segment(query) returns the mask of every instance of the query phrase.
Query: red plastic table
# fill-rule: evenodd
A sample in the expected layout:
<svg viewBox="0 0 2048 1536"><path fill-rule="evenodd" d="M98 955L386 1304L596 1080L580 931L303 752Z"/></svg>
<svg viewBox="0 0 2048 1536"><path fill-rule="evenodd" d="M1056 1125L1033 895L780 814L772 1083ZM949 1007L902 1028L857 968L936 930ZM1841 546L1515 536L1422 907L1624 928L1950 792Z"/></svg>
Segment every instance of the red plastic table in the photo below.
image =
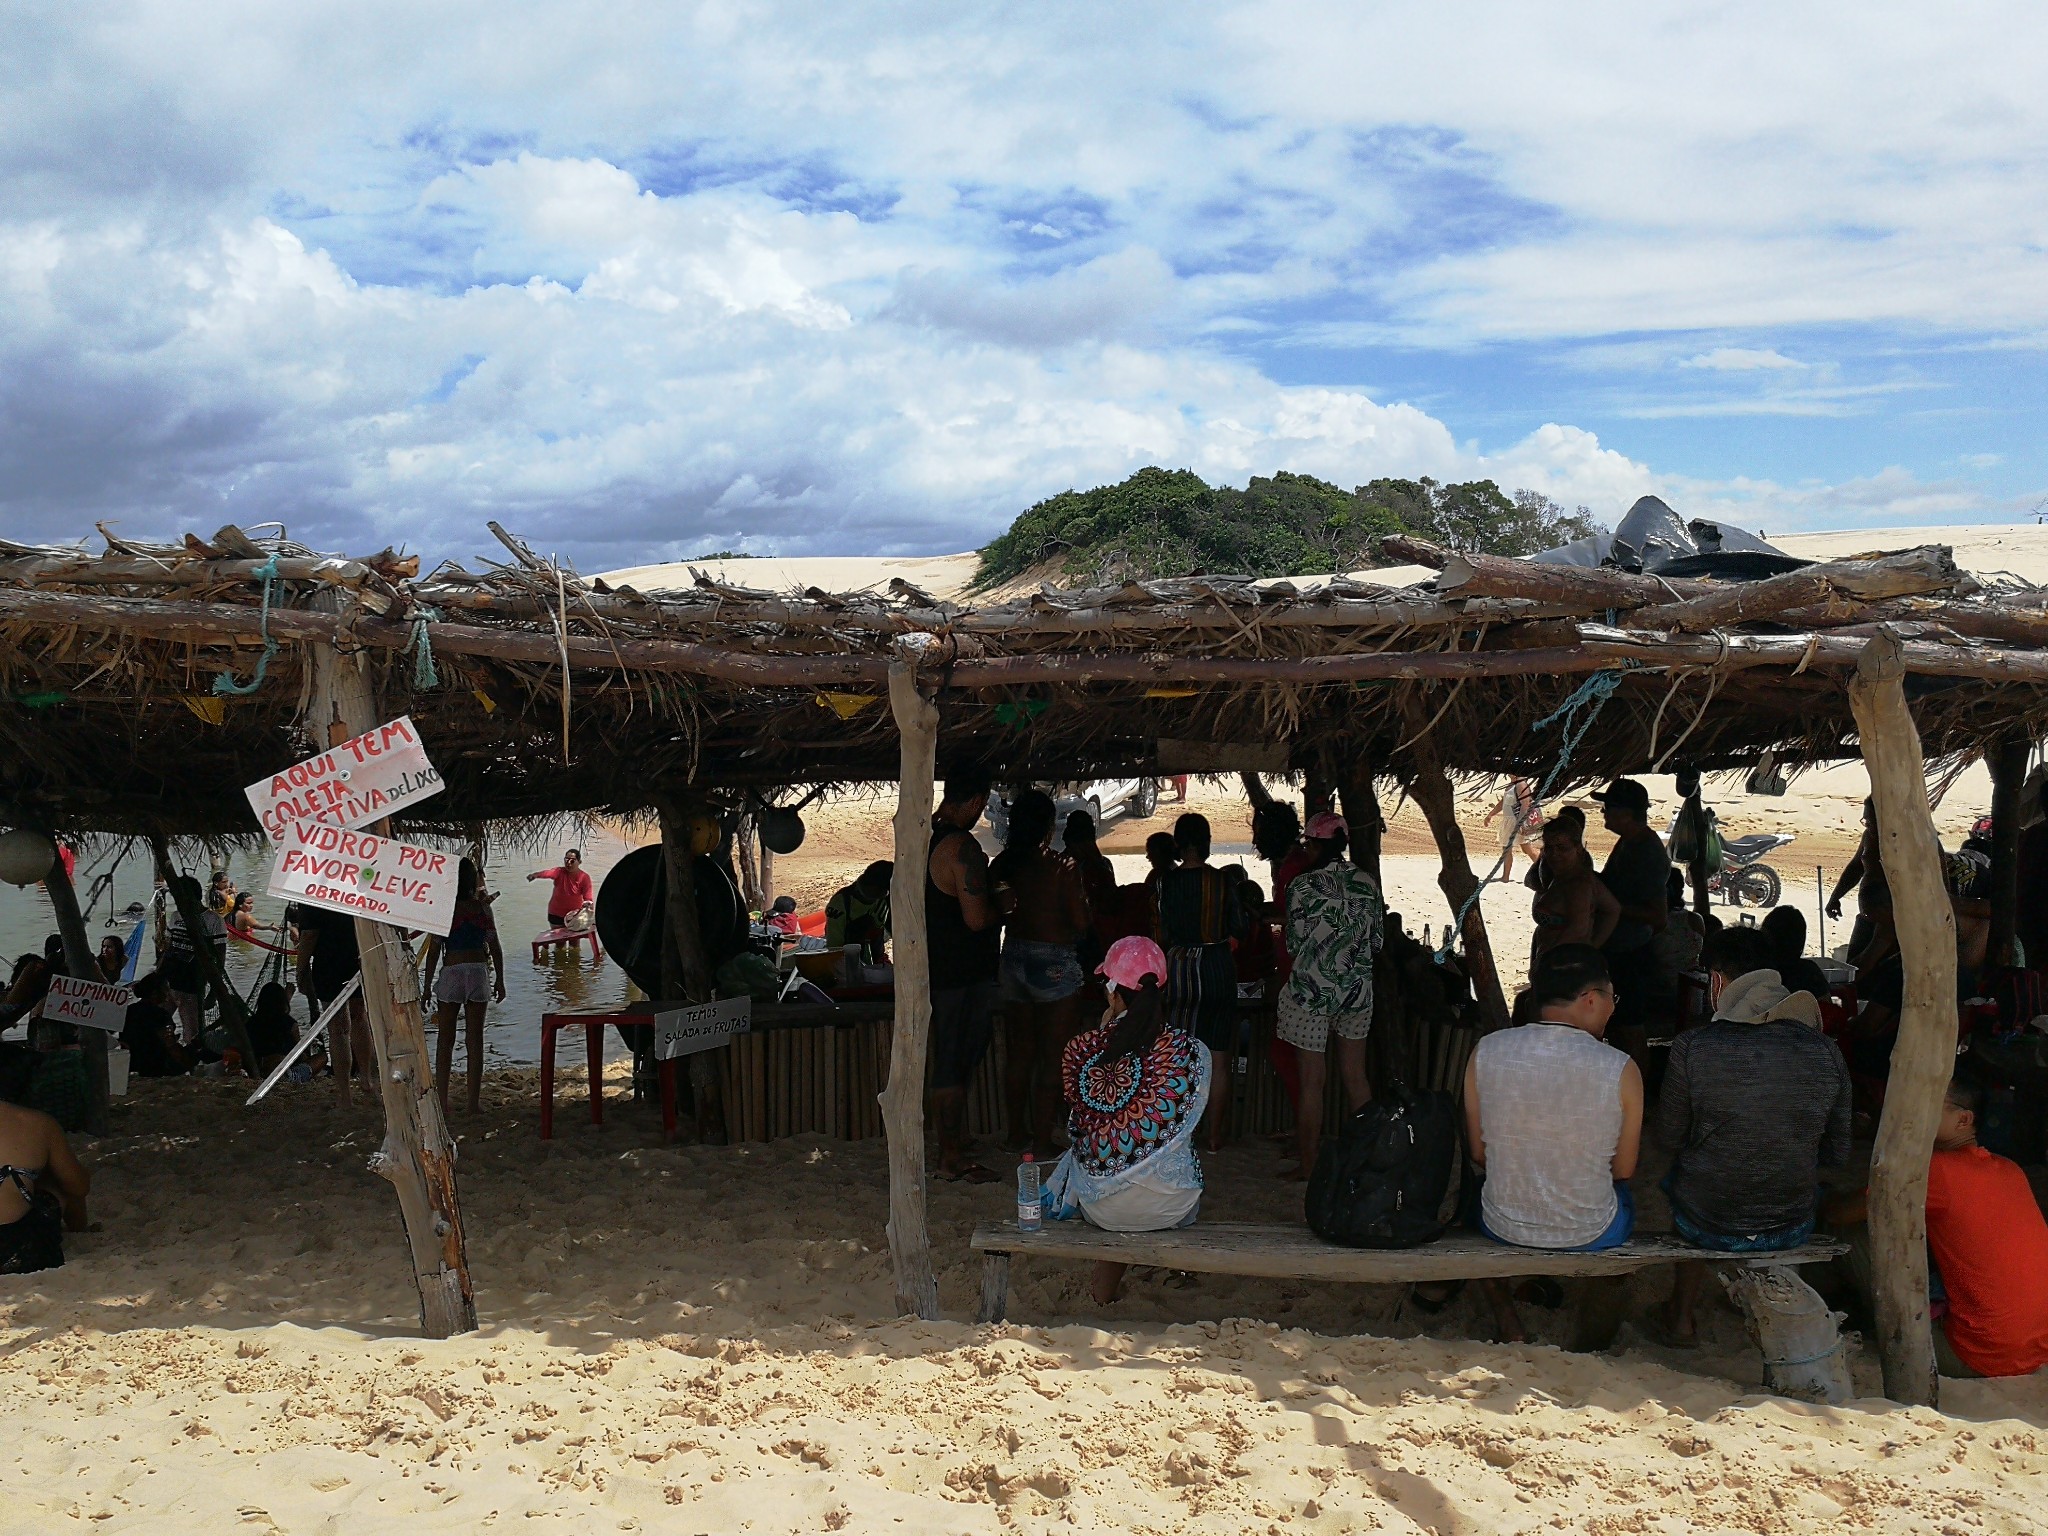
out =
<svg viewBox="0 0 2048 1536"><path fill-rule="evenodd" d="M573 948L587 941L590 946L593 964L603 959L596 928L593 924L587 928L576 930L561 928L552 928L537 936L532 942L532 958L536 963L542 960L543 949L565 945Z"/></svg>
<svg viewBox="0 0 2048 1536"><path fill-rule="evenodd" d="M571 1012L542 1014L540 1138L552 1140L554 1115L554 1082L558 1033L565 1028L584 1029L589 1076L591 1123L603 1124L602 1052L604 1028L613 1025L651 1025L655 1015L650 1011ZM658 1061L664 1141L673 1141L678 1121L675 1079L676 1059Z"/></svg>

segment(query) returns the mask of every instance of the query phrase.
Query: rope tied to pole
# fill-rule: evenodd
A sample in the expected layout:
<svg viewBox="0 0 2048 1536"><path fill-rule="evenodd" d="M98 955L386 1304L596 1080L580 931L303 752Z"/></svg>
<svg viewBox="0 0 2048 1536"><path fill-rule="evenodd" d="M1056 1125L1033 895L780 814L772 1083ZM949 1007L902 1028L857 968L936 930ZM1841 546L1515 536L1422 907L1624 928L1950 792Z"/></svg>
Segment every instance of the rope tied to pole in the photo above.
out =
<svg viewBox="0 0 2048 1536"><path fill-rule="evenodd" d="M430 633L430 625L441 617L438 611L421 603L414 609L412 634L407 650L412 659L412 687L416 692L440 688L441 682L432 652Z"/></svg>
<svg viewBox="0 0 2048 1536"><path fill-rule="evenodd" d="M1536 797L1539 802L1546 798L1568 768L1576 749L1596 721L1605 703L1619 688L1630 669L1622 668L1594 672L1555 710L1532 724L1531 731L1541 731L1562 720L1561 740L1557 757L1538 787ZM1489 870L1457 910L1453 923L1445 927L1443 944L1432 956L1437 965L1446 965L1466 919L1513 849L1512 840L1497 856Z"/></svg>
<svg viewBox="0 0 2048 1536"><path fill-rule="evenodd" d="M274 551L265 563L252 574L262 577L261 612L261 634L263 650L250 681L246 684L239 683L231 672L218 673L210 689L214 695L233 696L247 696L259 690L266 678L268 664L279 648L279 642L270 634L268 622L272 599L273 585L278 578L278 554Z"/></svg>

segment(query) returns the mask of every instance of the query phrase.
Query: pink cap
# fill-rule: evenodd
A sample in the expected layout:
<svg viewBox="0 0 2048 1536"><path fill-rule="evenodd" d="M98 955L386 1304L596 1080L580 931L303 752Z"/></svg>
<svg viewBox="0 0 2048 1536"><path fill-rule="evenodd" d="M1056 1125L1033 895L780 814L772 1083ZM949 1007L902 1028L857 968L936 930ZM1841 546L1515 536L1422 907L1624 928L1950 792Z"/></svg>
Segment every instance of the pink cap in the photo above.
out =
<svg viewBox="0 0 2048 1536"><path fill-rule="evenodd" d="M1329 840L1340 834L1348 835L1348 826L1343 816L1330 812L1321 812L1310 818L1303 834L1310 840Z"/></svg>
<svg viewBox="0 0 2048 1536"><path fill-rule="evenodd" d="M1116 986L1135 989L1148 975L1157 978L1163 986L1166 979L1166 961L1162 950L1153 940L1140 936L1127 936L1112 944L1097 972Z"/></svg>

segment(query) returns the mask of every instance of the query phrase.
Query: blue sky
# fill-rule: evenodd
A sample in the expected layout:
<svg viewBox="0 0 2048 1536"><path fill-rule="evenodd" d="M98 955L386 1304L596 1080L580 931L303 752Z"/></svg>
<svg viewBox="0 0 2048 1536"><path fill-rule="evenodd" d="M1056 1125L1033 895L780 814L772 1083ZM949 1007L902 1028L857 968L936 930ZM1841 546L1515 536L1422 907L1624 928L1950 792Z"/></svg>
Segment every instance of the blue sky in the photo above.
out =
<svg viewBox="0 0 2048 1536"><path fill-rule="evenodd" d="M469 554L491 516L594 569L730 546L779 553L934 552L979 544L1037 498L1162 462L1230 482L1288 467L1352 484L1380 475L1486 476L1615 518L1640 493L1768 530L2031 519L2048 494L2042 403L2048 363L2048 19L2026 4L1801 6L1047 5L485 4L0 3L0 534L57 539L106 521L136 535L278 519L309 543Z"/></svg>

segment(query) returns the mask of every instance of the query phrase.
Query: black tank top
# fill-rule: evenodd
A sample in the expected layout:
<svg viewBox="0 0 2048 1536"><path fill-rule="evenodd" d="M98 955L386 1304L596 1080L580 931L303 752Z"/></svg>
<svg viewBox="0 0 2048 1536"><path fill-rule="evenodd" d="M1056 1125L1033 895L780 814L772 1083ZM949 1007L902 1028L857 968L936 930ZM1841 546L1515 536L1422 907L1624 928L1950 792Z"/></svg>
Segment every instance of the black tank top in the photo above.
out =
<svg viewBox="0 0 2048 1536"><path fill-rule="evenodd" d="M993 981L997 979L1000 955L1000 925L994 924L978 932L967 925L959 899L940 890L930 878L930 859L943 841L955 836L972 836L963 828L944 825L935 827L928 851L925 896L929 978L932 989L955 989Z"/></svg>

